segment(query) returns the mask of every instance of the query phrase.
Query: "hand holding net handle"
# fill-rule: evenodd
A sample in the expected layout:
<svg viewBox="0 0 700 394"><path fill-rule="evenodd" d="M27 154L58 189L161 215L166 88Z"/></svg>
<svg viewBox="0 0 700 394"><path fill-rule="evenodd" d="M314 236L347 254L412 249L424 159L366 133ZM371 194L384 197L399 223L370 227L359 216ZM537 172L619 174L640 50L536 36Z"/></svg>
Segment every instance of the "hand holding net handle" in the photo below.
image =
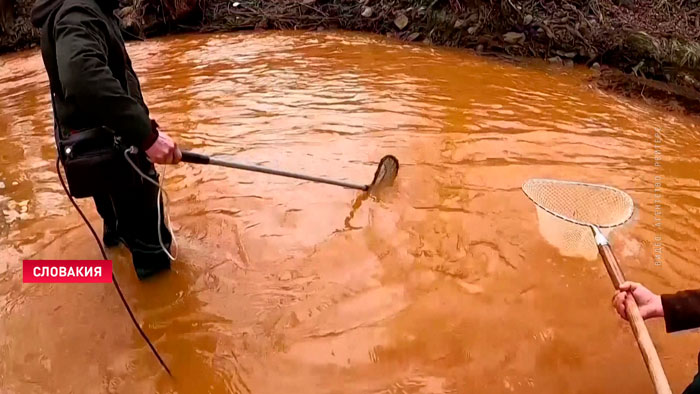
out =
<svg viewBox="0 0 700 394"><path fill-rule="evenodd" d="M633 297L628 297L626 303L626 310L629 322L640 349L657 394L673 394L667 379L657 352L648 331L635 300ZM602 244L598 243L598 248L610 277L616 289L625 281L624 275L609 244Z"/></svg>
<svg viewBox="0 0 700 394"><path fill-rule="evenodd" d="M596 243L609 275L616 289L625 281L624 275L605 236L601 233L598 227L610 228L621 225L632 217L634 210L634 202L628 194L619 189L604 185L548 179L530 179L523 184L522 190L538 207L555 216L570 223L589 227L593 232ZM672 393L657 352L635 301L628 298L625 305L628 318L657 394L668 394Z"/></svg>

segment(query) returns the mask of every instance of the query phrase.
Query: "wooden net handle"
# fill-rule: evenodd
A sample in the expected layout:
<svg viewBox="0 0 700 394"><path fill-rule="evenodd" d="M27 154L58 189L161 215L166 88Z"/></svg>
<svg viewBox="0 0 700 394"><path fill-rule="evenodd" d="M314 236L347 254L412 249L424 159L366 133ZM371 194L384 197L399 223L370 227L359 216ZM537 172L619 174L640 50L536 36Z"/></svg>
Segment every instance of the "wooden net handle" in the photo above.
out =
<svg viewBox="0 0 700 394"><path fill-rule="evenodd" d="M627 297L625 305L628 319L643 357L657 394L672 394L672 392L657 352L640 312L637 304L633 297ZM616 289L619 289L620 285L626 281L622 272L609 244L597 245L610 277Z"/></svg>

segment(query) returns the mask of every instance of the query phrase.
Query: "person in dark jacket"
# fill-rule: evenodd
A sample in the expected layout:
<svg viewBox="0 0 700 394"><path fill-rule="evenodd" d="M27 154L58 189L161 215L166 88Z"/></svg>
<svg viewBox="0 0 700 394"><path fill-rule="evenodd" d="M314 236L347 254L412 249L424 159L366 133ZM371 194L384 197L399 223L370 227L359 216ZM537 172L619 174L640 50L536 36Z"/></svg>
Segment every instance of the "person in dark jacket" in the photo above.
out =
<svg viewBox="0 0 700 394"><path fill-rule="evenodd" d="M696 328L700 327L700 290L687 290L669 294L658 295L652 292L642 285L635 282L624 282L613 298L613 304L618 313L622 318L627 319L625 301L627 297L633 297L637 304L643 319L664 317L666 330L668 333ZM693 381L682 394L700 394L700 371L695 376ZM698 365L700 369L700 353L698 359Z"/></svg>
<svg viewBox="0 0 700 394"><path fill-rule="evenodd" d="M141 87L125 47L118 20L114 14L119 0L38 0L32 10L31 19L34 26L42 29L42 53L49 77L54 108L55 129L57 141L85 130L107 127L127 145L139 148L134 160L141 171L157 182L159 177L152 163L175 164L181 160L181 152L171 138L158 129L158 123L151 119L141 92ZM172 240L163 219L163 212L158 210L158 188L150 182L143 181L117 188L117 192L104 193L93 197L98 211L104 222L103 240L106 246L116 246L122 241L130 251L137 275L142 279L169 268L171 261L168 253ZM55 54L55 59L47 58L47 53ZM162 224L159 239L158 218Z"/></svg>

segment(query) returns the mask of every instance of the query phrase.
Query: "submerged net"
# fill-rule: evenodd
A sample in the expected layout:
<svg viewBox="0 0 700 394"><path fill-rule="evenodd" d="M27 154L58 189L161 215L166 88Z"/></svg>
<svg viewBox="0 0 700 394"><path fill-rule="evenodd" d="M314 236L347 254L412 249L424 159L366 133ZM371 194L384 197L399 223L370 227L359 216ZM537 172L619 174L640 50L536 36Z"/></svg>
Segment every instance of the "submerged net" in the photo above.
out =
<svg viewBox="0 0 700 394"><path fill-rule="evenodd" d="M577 258L583 258L590 261L596 260L598 256L598 252L593 233L589 227L579 225L561 219L536 206L538 226L539 232L546 242L556 248L562 256Z"/></svg>
<svg viewBox="0 0 700 394"><path fill-rule="evenodd" d="M553 215L570 222L582 225L593 225L604 228L618 226L627 221L633 215L634 205L632 199L628 194L618 189L608 186L556 180L544 179L530 179L522 187L526 195L539 207Z"/></svg>
<svg viewBox="0 0 700 394"><path fill-rule="evenodd" d="M623 224L632 216L634 207L631 197L621 190L607 186L555 180L541 179L530 179L521 187L525 193L537 206L537 213L539 230L546 241L558 249L562 255L572 257L581 257L592 261L597 258L598 252L592 230L587 226L594 225L603 228L608 228Z"/></svg>
<svg viewBox="0 0 700 394"><path fill-rule="evenodd" d="M399 163L396 157L389 155L382 158L375 173L372 183L369 185L368 190L371 193L375 193L387 186L391 186L396 178L399 170Z"/></svg>

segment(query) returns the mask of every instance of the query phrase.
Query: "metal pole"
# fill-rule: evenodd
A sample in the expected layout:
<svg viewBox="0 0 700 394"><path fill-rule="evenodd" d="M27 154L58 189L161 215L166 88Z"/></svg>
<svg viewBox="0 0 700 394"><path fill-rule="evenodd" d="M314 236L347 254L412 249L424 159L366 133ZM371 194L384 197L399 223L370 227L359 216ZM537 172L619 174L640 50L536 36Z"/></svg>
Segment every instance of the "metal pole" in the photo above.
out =
<svg viewBox="0 0 700 394"><path fill-rule="evenodd" d="M244 164L210 157L209 164L226 167L243 170L258 172L298 179L339 186L352 189L367 191L369 186L363 185L359 185L341 181L333 180L285 171L273 169L261 166Z"/></svg>

